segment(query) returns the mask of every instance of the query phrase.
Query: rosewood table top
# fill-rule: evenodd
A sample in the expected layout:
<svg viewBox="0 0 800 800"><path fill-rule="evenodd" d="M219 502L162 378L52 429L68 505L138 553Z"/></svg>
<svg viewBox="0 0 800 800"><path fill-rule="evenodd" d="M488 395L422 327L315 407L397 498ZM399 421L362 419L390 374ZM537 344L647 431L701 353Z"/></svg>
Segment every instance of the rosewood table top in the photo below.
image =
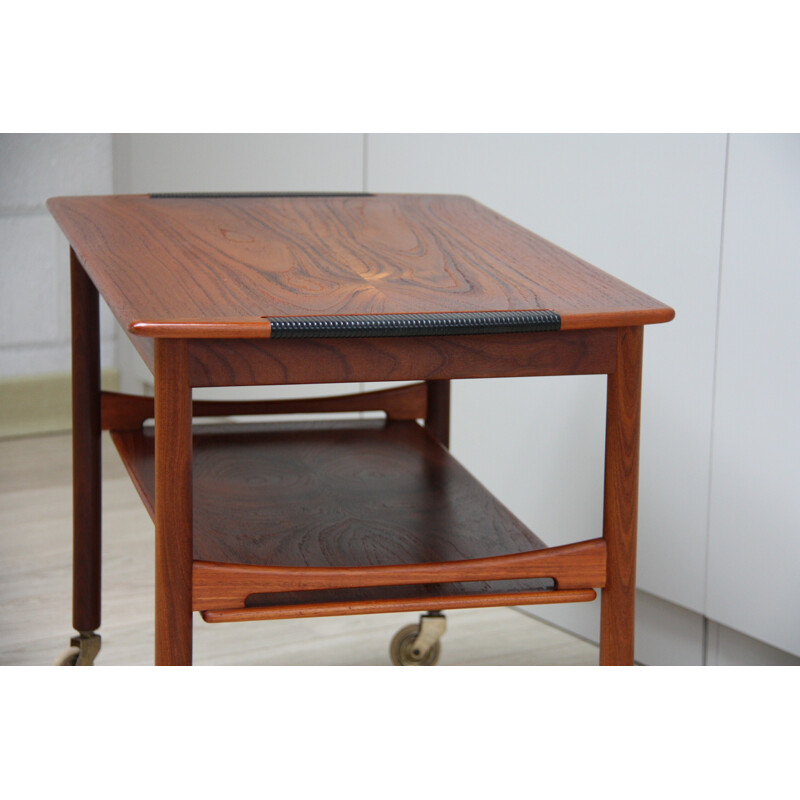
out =
<svg viewBox="0 0 800 800"><path fill-rule="evenodd" d="M123 327L132 334L165 338L266 338L276 335L280 322L295 318L352 318L356 321L398 315L461 315L469 319L488 317L488 325L511 312L552 312L560 330L631 326L670 321L674 310L468 198L448 195L143 195L52 198L47 204L90 277Z"/></svg>

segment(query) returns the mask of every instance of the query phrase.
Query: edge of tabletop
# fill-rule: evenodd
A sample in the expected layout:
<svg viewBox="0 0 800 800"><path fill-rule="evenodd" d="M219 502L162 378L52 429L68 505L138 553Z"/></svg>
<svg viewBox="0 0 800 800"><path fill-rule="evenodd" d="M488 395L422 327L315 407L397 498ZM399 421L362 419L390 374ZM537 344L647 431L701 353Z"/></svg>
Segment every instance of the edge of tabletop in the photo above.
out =
<svg viewBox="0 0 800 800"><path fill-rule="evenodd" d="M138 336L152 338L243 339L264 338L271 338L272 324L268 319L259 318L255 320L229 320L214 321L199 319L169 320L134 320L128 326L129 333Z"/></svg>
<svg viewBox="0 0 800 800"><path fill-rule="evenodd" d="M215 321L199 319L165 320L134 320L128 326L128 331L133 335L150 338L247 339L270 338L272 334L272 325L269 319L259 318L255 320L221 320ZM667 306L606 312L561 313L560 331L575 330L629 327L670 322L675 316L675 310ZM369 338L367 333L363 338Z"/></svg>

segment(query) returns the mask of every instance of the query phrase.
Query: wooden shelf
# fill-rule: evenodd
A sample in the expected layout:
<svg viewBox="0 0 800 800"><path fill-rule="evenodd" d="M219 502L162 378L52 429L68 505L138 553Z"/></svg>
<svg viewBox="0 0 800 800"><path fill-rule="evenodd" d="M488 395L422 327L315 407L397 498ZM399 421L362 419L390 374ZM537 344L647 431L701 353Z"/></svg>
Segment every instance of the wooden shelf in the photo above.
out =
<svg viewBox="0 0 800 800"><path fill-rule="evenodd" d="M193 440L194 497L194 560L254 565L313 567L353 567L453 561L518 553L541 549L546 546L416 422L369 420L316 423L248 423L229 425L195 425ZM112 437L151 516L155 505L154 436L151 428L134 431L112 431Z"/></svg>
<svg viewBox="0 0 800 800"><path fill-rule="evenodd" d="M195 425L193 431L193 607L211 622L405 610L588 601L596 596L592 588L605 583L605 546L601 539L550 549L489 492L434 438L415 421L358 420L325 422ZM110 432L151 517L155 506L154 431L147 428Z"/></svg>

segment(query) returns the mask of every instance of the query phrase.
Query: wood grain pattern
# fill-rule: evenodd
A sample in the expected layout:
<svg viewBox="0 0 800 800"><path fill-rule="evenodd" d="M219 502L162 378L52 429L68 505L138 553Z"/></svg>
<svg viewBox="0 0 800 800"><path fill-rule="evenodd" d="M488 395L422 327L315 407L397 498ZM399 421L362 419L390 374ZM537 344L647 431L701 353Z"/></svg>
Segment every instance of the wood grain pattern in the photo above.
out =
<svg viewBox="0 0 800 800"><path fill-rule="evenodd" d="M376 195L355 197L268 197L156 199L144 196L54 198L47 202L50 210L123 327L139 335L165 337L259 338L271 335L266 317L328 314L408 313L550 309L561 315L563 329L637 325L668 321L675 314L671 309L468 198L442 195Z"/></svg>
<svg viewBox="0 0 800 800"><path fill-rule="evenodd" d="M192 472L191 393L188 376L188 354L185 340L158 340L156 344L155 427L153 446L153 491L152 504L155 522L155 661L156 665L192 665L192 615L191 596L192 574Z"/></svg>
<svg viewBox="0 0 800 800"><path fill-rule="evenodd" d="M191 340L189 345L192 386L266 385L376 381L437 380L486 377L505 377L607 373L616 369L616 332L612 330L589 330L585 331L528 333L495 335L323 340Z"/></svg>
<svg viewBox="0 0 800 800"><path fill-rule="evenodd" d="M73 444L73 624L76 630L89 633L99 629L101 621L101 451L99 299L97 290L83 269L73 250L70 250L72 321L72 398Z"/></svg>
<svg viewBox="0 0 800 800"><path fill-rule="evenodd" d="M416 422L348 421L319 423L247 423L195 427L193 446L194 468L194 559L200 561L299 567L346 567L453 561L531 551L546 546ZM112 437L151 515L154 508L155 476L153 470L154 446L152 430L112 432Z"/></svg>
<svg viewBox="0 0 800 800"><path fill-rule="evenodd" d="M195 562L193 569L193 604L196 611L244 606L249 595L279 592L297 593L297 599L302 598L302 593L318 590L350 589L366 587L405 587L409 585L539 578L554 578L558 589L599 588L605 585L606 567L606 546L603 539L589 541L509 555L448 562L333 568L256 566Z"/></svg>
<svg viewBox="0 0 800 800"><path fill-rule="evenodd" d="M500 606L592 602L596 597L595 590L575 590L518 592L510 594L452 595L442 597L430 596L419 598L390 599L268 606L262 606L208 611L201 613L205 622L213 623L296 618L383 613L496 607Z"/></svg>
<svg viewBox="0 0 800 800"><path fill-rule="evenodd" d="M619 361L617 371L608 377L607 402L603 535L608 547L608 578L601 599L600 665L632 665L634 658L634 619L640 427L643 327L619 330Z"/></svg>
<svg viewBox="0 0 800 800"><path fill-rule="evenodd" d="M388 419L401 420L424 419L427 414L427 391L424 382L411 385L370 392L327 397L316 397L304 399L240 401L193 401L192 406L192 417L217 417L278 414L384 411ZM145 421L154 417L154 399L149 397L104 391L101 395L102 423L103 430L135 430L141 428Z"/></svg>

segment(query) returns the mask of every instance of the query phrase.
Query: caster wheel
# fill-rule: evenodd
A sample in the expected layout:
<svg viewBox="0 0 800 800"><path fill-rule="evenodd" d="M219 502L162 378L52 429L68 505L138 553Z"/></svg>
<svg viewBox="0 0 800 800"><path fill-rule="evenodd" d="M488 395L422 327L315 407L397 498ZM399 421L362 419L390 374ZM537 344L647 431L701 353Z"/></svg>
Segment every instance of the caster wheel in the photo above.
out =
<svg viewBox="0 0 800 800"><path fill-rule="evenodd" d="M54 662L54 666L76 666L80 655L80 649L77 647L70 647L61 654L58 659Z"/></svg>
<svg viewBox="0 0 800 800"><path fill-rule="evenodd" d="M390 655L392 664L402 666L432 666L437 664L441 653L441 643L437 641L424 653L414 652L413 644L420 632L420 625L412 624L400 629L393 638L390 647Z"/></svg>

